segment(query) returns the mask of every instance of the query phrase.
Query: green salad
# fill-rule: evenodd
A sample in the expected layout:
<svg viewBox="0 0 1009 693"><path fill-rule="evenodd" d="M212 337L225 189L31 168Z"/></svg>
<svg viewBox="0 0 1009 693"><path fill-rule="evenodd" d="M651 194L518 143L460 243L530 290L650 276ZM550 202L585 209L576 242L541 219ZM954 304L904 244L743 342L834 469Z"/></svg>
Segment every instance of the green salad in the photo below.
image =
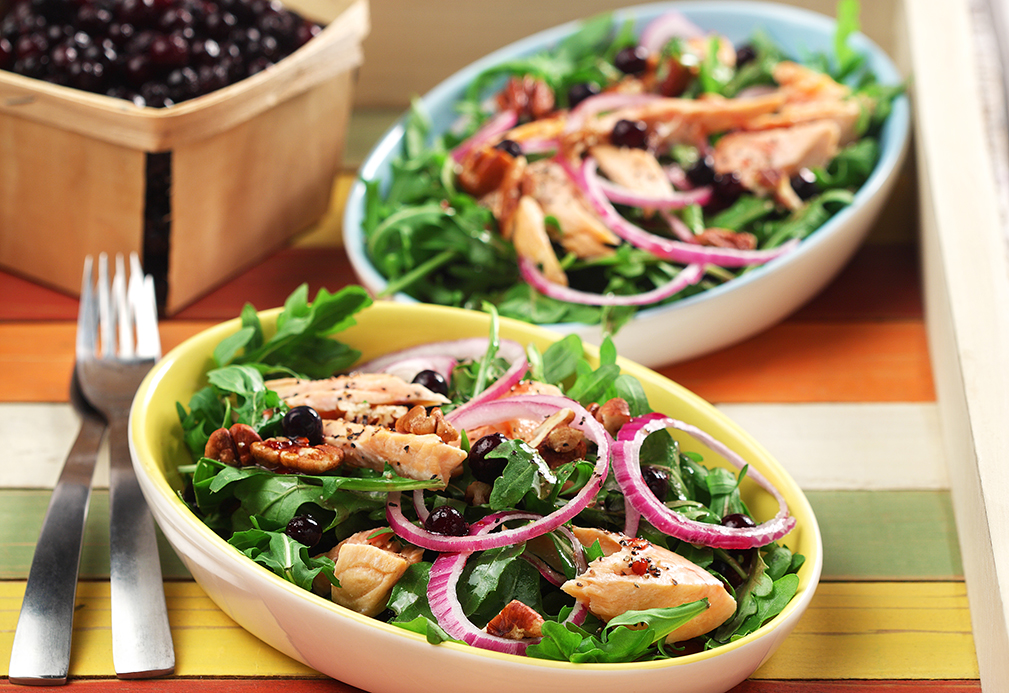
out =
<svg viewBox="0 0 1009 693"><path fill-rule="evenodd" d="M206 386L177 407L184 438L194 460L179 469L187 484L181 496L195 514L238 551L284 579L344 607L425 636L433 644L449 641L516 655L574 662L635 662L679 656L737 641L780 613L797 592L803 559L784 543L795 522L780 491L736 453L702 430L652 410L640 381L621 371L608 339L591 362L577 336L561 338L544 351L501 338L492 306L487 337L429 343L360 363L360 353L337 337L371 301L364 289L351 286L333 295L323 289L311 303L304 285L288 299L271 335L250 305L242 311L240 329L217 346ZM774 518L754 518L739 492L743 479L756 483L779 502ZM702 455L680 449L671 431L682 431L728 461L728 467L706 465Z"/></svg>
<svg viewBox="0 0 1009 693"><path fill-rule="evenodd" d="M847 40L858 30L858 3L848 0L839 3L834 55L788 56L761 30L740 46L674 13L659 15L636 36L631 25L604 15L589 20L550 49L495 66L476 77L456 105L460 120L446 132L433 132L422 102L416 102L405 124L401 150L385 180L368 180L363 226L365 253L388 284L382 296L403 292L423 302L474 309L490 302L501 315L539 324L574 323L601 324L612 333L643 308L669 303L721 285L790 251L848 204L878 163L880 131L903 87L880 84Z"/></svg>

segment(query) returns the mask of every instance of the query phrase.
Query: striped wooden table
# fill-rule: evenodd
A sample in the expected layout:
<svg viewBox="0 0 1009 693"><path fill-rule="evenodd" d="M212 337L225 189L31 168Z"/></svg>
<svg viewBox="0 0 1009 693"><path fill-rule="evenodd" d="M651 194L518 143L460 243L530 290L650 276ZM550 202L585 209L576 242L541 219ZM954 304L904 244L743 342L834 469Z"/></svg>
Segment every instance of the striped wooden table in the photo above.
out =
<svg viewBox="0 0 1009 693"><path fill-rule="evenodd" d="M893 228L914 228L913 203L894 205L843 274L812 302L784 322L736 347L659 370L717 405L763 443L806 489L824 534L823 578L807 613L776 655L733 693L980 691L978 667L942 448L923 315L915 234ZM34 545L51 488L76 431L77 420L66 399L72 362L76 300L0 271L0 438L7 443L0 467L0 675L6 675L12 639ZM144 691L352 691L351 687L330 681L258 641L227 618L193 581L166 543L161 554L178 663L174 677L128 684ZM352 176L338 180L333 213L290 246L210 294L160 326L166 350L218 320L234 317L247 300L260 309L278 305L300 282L333 290L354 280L339 242L339 210ZM102 454L86 536L70 673L75 687L102 691L113 681L108 594L107 461ZM913 195L912 182L899 195Z"/></svg>

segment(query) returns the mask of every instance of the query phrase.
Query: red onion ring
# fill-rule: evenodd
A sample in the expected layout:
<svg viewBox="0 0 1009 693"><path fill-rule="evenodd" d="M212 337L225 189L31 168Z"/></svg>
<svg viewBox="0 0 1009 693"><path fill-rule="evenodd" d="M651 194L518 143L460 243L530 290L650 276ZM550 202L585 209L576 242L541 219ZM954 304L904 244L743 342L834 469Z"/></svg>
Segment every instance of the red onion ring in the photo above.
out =
<svg viewBox="0 0 1009 693"><path fill-rule="evenodd" d="M574 289L551 282L538 269L533 261L520 255L518 259L520 273L524 280L541 294L570 303L605 306L634 306L649 305L663 300L678 293L688 286L695 284L704 276L704 267L699 264L691 264L682 269L672 280L650 291L632 295L597 294Z"/></svg>
<svg viewBox="0 0 1009 693"><path fill-rule="evenodd" d="M708 186L693 189L688 191L676 192L669 196L656 197L639 193L600 177L598 183L601 190L611 202L645 208L654 209L681 209L692 204L697 204L703 206L709 202L713 193L712 187Z"/></svg>
<svg viewBox="0 0 1009 693"><path fill-rule="evenodd" d="M678 11L670 11L655 18L645 26L640 37L639 44L653 53L659 53L672 38L696 38L704 36L703 30Z"/></svg>
<svg viewBox="0 0 1009 693"><path fill-rule="evenodd" d="M411 382L420 371L429 370L436 371L448 380L458 362L456 358L449 356L429 355L431 356L416 356L391 362L379 369L374 368L366 364L357 370L367 372L378 372L387 373L397 376L406 382Z"/></svg>
<svg viewBox="0 0 1009 693"><path fill-rule="evenodd" d="M664 238L648 232L633 224L621 216L607 199L599 186L595 160L588 156L578 170L574 169L572 164L563 157L556 157L593 206L596 211L611 230L626 241L661 258L682 264L700 263L729 267L738 267L764 263L789 252L797 246L799 241L795 239L779 247L767 250L743 250L705 246Z"/></svg>
<svg viewBox="0 0 1009 693"><path fill-rule="evenodd" d="M667 177L676 189L687 191L695 188L694 184L687 178L686 173L680 165L673 163L664 167Z"/></svg>
<svg viewBox="0 0 1009 693"><path fill-rule="evenodd" d="M466 338L462 339L429 343L409 348L379 357L357 367L357 370L368 372L389 372L391 368L404 369L406 363L413 363L415 359L419 365L427 359L429 369L440 371L448 380L451 374L451 369L446 373L439 370L447 365L447 360L460 361L482 359L487 352L489 340L485 338ZM506 360L511 364L505 374L446 417L451 423L452 417L486 400L492 400L500 397L521 380L529 367L524 346L513 340L501 339L498 344L497 354Z"/></svg>
<svg viewBox="0 0 1009 693"><path fill-rule="evenodd" d="M578 403L565 397L542 395L529 395L490 401L469 410L452 420L453 425L462 430L518 418L544 418L564 408L571 409L576 414L569 425L582 431L597 447L597 460L589 482L561 508L527 525L484 536L457 537L432 533L410 522L402 512L400 492L389 493L386 509L387 520L397 535L416 546L441 552L477 551L501 547L534 538L553 530L567 522L581 512L595 496L607 475L612 439L603 427ZM457 414L461 409L451 413Z"/></svg>
<svg viewBox="0 0 1009 693"><path fill-rule="evenodd" d="M759 472L749 467L746 474L778 501L779 510L772 519L751 528L732 528L691 520L667 507L649 490L641 473L639 452L644 440L653 432L667 428L674 428L687 433L740 469L747 465L745 460L721 442L696 427L660 414L652 413L633 419L620 430L614 452L613 466L616 479L627 501L650 523L664 533L692 544L728 549L745 549L763 546L786 535L795 526L795 519L789 515L787 504L782 494Z"/></svg>
<svg viewBox="0 0 1009 693"><path fill-rule="evenodd" d="M452 637L472 646L509 654L524 655L528 645L540 639L533 639L522 641L507 639L489 634L475 626L465 614L457 596L457 584L471 551L459 553L444 553L435 560L431 567L427 593L428 601L432 612L441 627ZM503 512L484 517L470 528L470 537L483 536L504 522L515 519L534 519L542 517L531 513ZM581 624L588 612L586 603L577 602L565 622Z"/></svg>
<svg viewBox="0 0 1009 693"><path fill-rule="evenodd" d="M663 98L657 94L628 94L616 92L605 92L585 99L569 112L563 132L567 134L580 130L588 118L602 112L643 105Z"/></svg>
<svg viewBox="0 0 1009 693"><path fill-rule="evenodd" d="M686 243L697 243L697 239L692 230L688 227L684 221L674 214L669 213L668 211L663 210L659 213L665 221L669 224L671 230L677 238Z"/></svg>
<svg viewBox="0 0 1009 693"><path fill-rule="evenodd" d="M518 123L518 113L513 110L506 110L495 114L490 118L469 138L452 150L451 156L455 162L460 163L471 151L513 128Z"/></svg>

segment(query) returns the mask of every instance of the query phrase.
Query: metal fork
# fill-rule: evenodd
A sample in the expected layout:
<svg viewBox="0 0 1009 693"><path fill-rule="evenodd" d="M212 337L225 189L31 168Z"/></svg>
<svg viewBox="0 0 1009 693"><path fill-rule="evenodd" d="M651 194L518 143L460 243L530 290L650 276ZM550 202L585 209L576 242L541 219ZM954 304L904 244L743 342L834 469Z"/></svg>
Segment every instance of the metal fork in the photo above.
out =
<svg viewBox="0 0 1009 693"><path fill-rule="evenodd" d="M173 673L175 661L153 519L132 468L128 438L129 411L138 386L160 355L160 350L153 279L144 276L136 255L131 255L131 269L128 285L122 256L116 257L116 273L109 287L107 255L99 255L97 292L98 319L77 369L83 394L105 417L109 424L110 479L109 483L111 607L114 669L120 678L145 678Z"/></svg>
<svg viewBox="0 0 1009 693"><path fill-rule="evenodd" d="M67 682L78 576L85 525L96 458L106 427L105 419L82 397L75 365L70 388L71 402L81 418L81 426L52 494L33 557L11 652L9 679L11 683L33 685L61 685ZM92 328L96 306L91 298L92 261L85 262L78 318L78 343Z"/></svg>

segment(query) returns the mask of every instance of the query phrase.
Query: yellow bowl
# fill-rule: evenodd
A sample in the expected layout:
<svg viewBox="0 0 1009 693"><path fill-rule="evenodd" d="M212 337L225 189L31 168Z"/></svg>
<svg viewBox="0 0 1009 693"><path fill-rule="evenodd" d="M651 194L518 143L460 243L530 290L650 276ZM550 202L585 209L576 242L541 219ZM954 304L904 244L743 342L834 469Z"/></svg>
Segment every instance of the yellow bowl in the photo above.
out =
<svg viewBox="0 0 1009 693"><path fill-rule="evenodd" d="M214 346L241 327L236 319L203 331L173 350L154 367L138 391L131 414L130 441L133 460L145 496L165 536L208 596L238 624L275 648L325 674L369 691L437 690L442 693L513 689L526 693L576 690L580 693L610 693L614 690L669 690L672 685L680 693L724 693L754 672L781 644L808 605L819 579L822 563L820 531L810 505L792 478L756 441L704 400L656 373L626 360L619 361L621 368L641 381L654 410L696 425L734 449L782 491L798 524L781 542L806 557L797 594L783 612L755 632L727 646L675 659L633 664L568 664L495 653L451 642L432 646L421 636L350 611L288 583L236 551L194 515L177 495L182 483L176 466L192 462L181 436L175 402L187 404L191 395L204 384ZM432 341L489 335L489 315L439 306L378 303L359 313L357 324L336 337L360 350L365 360L406 347ZM544 349L560 336L545 329L512 320L500 320L500 336ZM741 492L754 515L765 519L776 513L776 502L754 483L744 480ZM726 462L690 438L682 438L684 449L700 451L709 466ZM260 313L266 332L273 331L279 309ZM586 353L594 360L598 350L586 344Z"/></svg>

